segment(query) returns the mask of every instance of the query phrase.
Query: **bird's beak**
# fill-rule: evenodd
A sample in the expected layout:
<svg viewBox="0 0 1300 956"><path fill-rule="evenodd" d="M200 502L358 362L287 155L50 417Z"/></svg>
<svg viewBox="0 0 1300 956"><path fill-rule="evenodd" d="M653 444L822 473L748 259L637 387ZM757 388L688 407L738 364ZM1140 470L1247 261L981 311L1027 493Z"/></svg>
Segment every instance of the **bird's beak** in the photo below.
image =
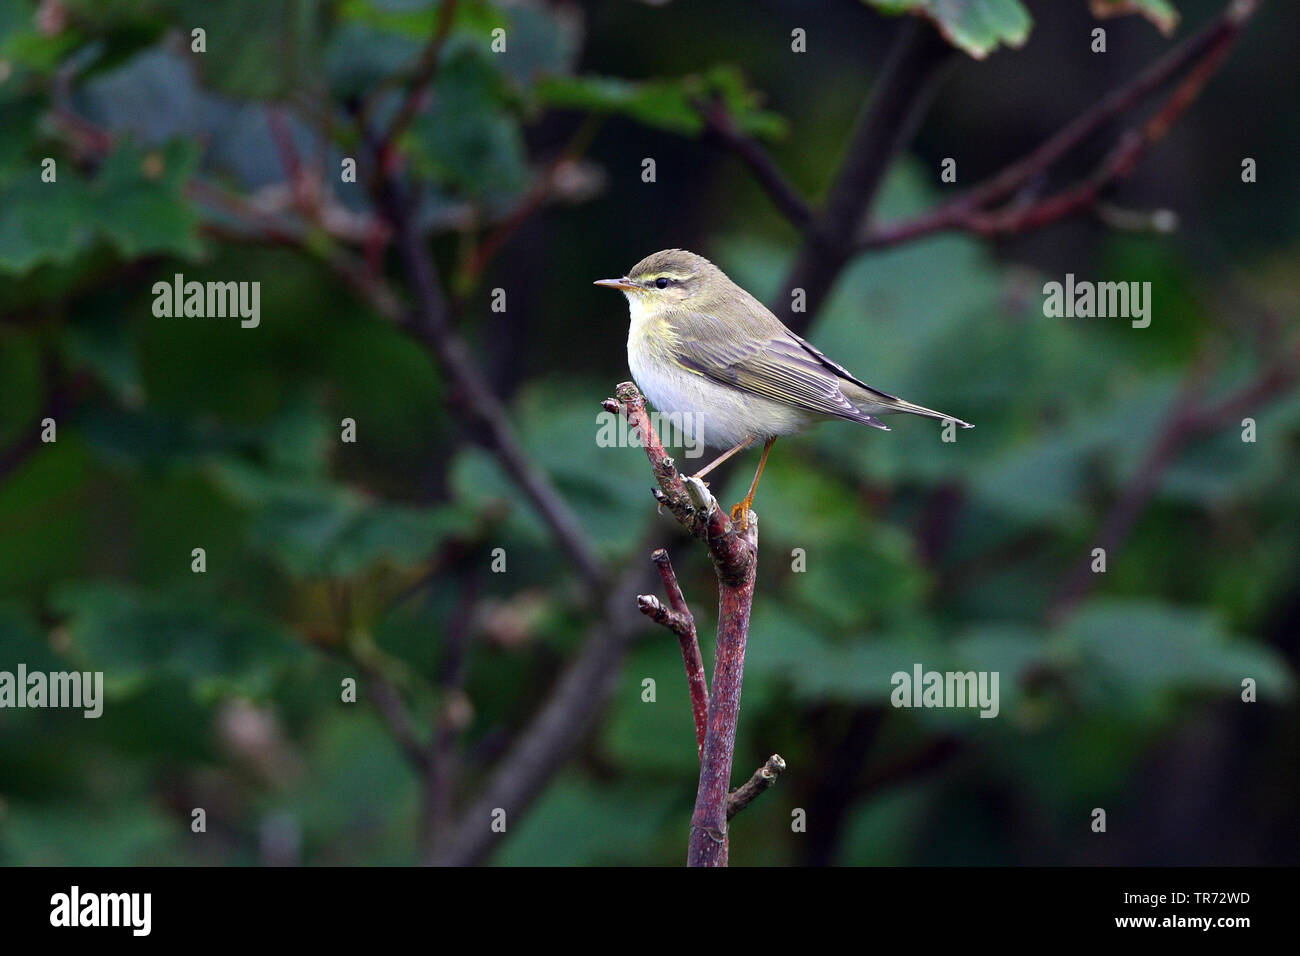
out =
<svg viewBox="0 0 1300 956"><path fill-rule="evenodd" d="M622 290L634 290L640 288L627 277L623 277L616 279L608 279L596 280L593 284L599 286Z"/></svg>

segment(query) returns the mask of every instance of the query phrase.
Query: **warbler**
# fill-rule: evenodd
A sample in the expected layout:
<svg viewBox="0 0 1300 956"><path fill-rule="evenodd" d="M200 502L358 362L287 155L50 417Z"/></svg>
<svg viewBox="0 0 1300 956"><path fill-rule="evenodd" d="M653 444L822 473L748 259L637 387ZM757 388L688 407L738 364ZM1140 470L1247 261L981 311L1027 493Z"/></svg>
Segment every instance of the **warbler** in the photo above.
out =
<svg viewBox="0 0 1300 956"><path fill-rule="evenodd" d="M700 478L759 439L765 445L747 496L731 508L731 517L744 529L768 456L777 437L795 432L819 421L838 418L889 431L877 414L908 413L949 421L968 429L973 426L955 417L901 399L869 386L789 329L773 313L704 257L679 249L667 249L646 257L621 278L597 280L594 284L623 291L629 304L628 362L635 382L659 411L690 422L697 437L707 446L727 450L694 476Z"/></svg>

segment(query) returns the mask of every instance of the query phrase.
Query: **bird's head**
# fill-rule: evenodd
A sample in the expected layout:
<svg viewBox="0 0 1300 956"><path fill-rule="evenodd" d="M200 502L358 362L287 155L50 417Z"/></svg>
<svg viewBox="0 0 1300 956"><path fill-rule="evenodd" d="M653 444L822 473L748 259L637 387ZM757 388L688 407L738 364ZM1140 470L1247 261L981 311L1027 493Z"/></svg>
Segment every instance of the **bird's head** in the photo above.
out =
<svg viewBox="0 0 1300 956"><path fill-rule="evenodd" d="M598 280L593 284L623 291L635 311L677 307L706 308L714 296L725 295L732 283L723 272L702 256L680 249L670 249L657 252L640 261L621 278Z"/></svg>

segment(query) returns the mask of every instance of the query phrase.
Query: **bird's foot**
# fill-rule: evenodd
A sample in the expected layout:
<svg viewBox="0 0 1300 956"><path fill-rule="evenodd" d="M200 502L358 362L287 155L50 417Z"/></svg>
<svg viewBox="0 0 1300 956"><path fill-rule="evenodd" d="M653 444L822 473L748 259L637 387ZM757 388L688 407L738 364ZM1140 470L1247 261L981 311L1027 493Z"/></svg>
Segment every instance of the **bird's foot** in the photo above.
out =
<svg viewBox="0 0 1300 956"><path fill-rule="evenodd" d="M732 506L730 513L731 520L738 525L738 529L742 534L747 530L749 510L752 501L747 499Z"/></svg>

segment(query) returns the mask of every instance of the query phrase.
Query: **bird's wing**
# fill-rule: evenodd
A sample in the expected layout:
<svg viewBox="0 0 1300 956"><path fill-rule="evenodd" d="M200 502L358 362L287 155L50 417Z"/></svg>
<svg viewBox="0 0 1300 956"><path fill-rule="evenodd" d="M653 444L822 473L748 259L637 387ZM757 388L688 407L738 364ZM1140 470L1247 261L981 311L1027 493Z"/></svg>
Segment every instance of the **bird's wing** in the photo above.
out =
<svg viewBox="0 0 1300 956"><path fill-rule="evenodd" d="M727 325L716 317L693 312L691 325L694 335L680 337L674 346L674 356L683 367L720 383L791 406L888 430L888 426L854 406L840 390L840 377L852 377L777 322L771 333L755 338L727 334Z"/></svg>
<svg viewBox="0 0 1300 956"><path fill-rule="evenodd" d="M866 393L866 397L877 411L883 409L893 412L905 412L956 423L965 428L974 427L968 423L947 414L915 404L870 386L854 376L843 367L831 360L808 342L786 328L785 333L809 354L838 376L839 380L849 382ZM856 401L863 401L851 389L849 393Z"/></svg>
<svg viewBox="0 0 1300 956"><path fill-rule="evenodd" d="M788 329L784 329L785 333L805 351L833 373L839 378L849 381L870 393L873 397L878 396L885 404L903 401L897 397L870 386L853 375L845 368L832 360L806 340Z"/></svg>

